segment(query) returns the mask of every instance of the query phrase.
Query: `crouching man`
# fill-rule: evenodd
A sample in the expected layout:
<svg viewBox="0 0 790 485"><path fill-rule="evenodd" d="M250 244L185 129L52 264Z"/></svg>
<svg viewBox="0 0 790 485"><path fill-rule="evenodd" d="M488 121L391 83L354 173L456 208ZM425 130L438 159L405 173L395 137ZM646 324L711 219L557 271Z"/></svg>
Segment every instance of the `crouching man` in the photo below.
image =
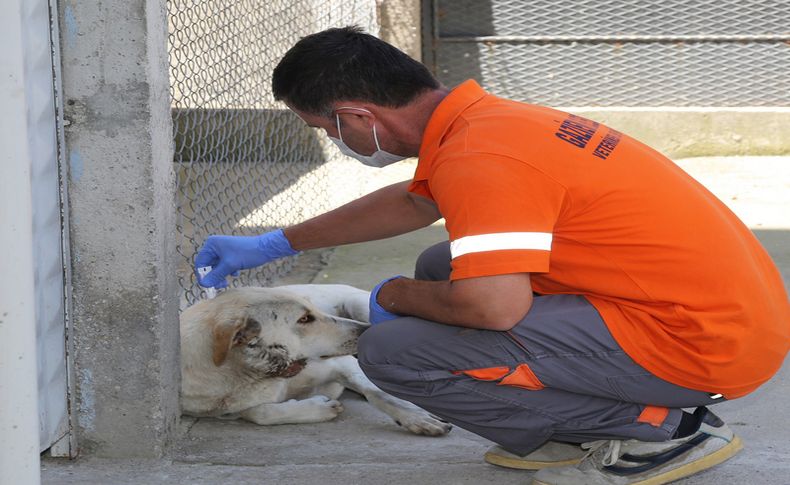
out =
<svg viewBox="0 0 790 485"><path fill-rule="evenodd" d="M449 90L436 81L426 68L390 45L355 28L330 29L301 39L283 58L273 73L273 93L310 126L323 129L344 153L370 165L383 166L408 157L420 157L413 180L387 187L301 224L253 237L211 236L197 256L196 265L216 268L200 283L221 288L227 275L302 250L379 239L415 230L444 217L450 240L427 249L418 260L414 278L390 277L373 290L370 303L373 326L360 339L359 362L366 375L388 393L410 401L455 424L498 443L485 456L489 462L514 468L540 469L533 479L540 484L598 484L663 483L704 470L733 456L743 444L707 406L751 393L779 370L790 345L790 307L779 271L751 232L719 200L664 156L612 128L568 113L504 99L488 93L471 80Z"/></svg>

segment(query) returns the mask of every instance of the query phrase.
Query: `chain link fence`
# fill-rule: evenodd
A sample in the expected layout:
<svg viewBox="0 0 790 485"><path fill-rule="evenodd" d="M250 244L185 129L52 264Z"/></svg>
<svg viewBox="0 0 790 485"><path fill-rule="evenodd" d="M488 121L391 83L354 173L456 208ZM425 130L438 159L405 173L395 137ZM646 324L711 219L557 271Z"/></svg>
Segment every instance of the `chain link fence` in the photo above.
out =
<svg viewBox="0 0 790 485"><path fill-rule="evenodd" d="M302 36L331 27L357 24L374 34L378 32L375 0L169 0L167 4L169 20L170 77L177 177L177 248L181 259L177 276L183 292L182 305L189 305L201 296L202 290L197 284L192 269L195 253L209 234L253 235L302 221L358 196L362 192L354 181L365 174L360 165L341 156L322 133L310 128L273 98L271 92L271 73L281 57ZM291 269L296 258L287 258L257 269L242 272L232 285L265 285Z"/></svg>
<svg viewBox="0 0 790 485"><path fill-rule="evenodd" d="M560 106L787 106L790 101L790 2L767 0L633 0L617 1L585 0L575 1L533 0L423 0L425 15L424 60L447 86L454 86L469 78L475 78L486 88L496 94L533 103Z"/></svg>

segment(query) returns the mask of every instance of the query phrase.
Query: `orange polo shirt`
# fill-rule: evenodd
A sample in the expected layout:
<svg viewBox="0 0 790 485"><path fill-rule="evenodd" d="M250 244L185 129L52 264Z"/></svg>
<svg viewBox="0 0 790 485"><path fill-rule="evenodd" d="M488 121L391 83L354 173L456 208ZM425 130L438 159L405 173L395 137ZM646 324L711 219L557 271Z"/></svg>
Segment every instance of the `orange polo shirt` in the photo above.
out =
<svg viewBox="0 0 790 485"><path fill-rule="evenodd" d="M613 336L630 357L652 373L672 383L733 398L749 393L771 377L779 368L790 347L790 304L779 272L752 232L719 200L666 157L622 133L592 121L552 109L502 99L484 92L474 81L467 81L452 91L435 110L424 133L417 170L409 190L435 201L445 219L451 243L452 280L528 271L535 291L544 294L582 294L597 308Z"/></svg>

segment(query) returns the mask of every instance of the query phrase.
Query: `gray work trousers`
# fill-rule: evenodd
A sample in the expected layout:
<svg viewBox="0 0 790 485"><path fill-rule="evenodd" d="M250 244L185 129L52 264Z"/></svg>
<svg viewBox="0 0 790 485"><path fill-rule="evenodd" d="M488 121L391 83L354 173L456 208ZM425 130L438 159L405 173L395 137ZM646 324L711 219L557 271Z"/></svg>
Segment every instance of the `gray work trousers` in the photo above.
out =
<svg viewBox="0 0 790 485"><path fill-rule="evenodd" d="M530 452L549 440L581 443L601 439L636 439L644 441L663 441L671 438L681 420L681 408L712 404L724 399L715 400L707 393L678 386L656 377L634 362L614 340L596 309L581 295L535 295L530 312L508 332L471 329L441 324L414 317L403 317L373 326L360 337L358 355L359 363L365 374L384 391L415 404L454 424L499 444L509 451L522 455ZM449 242L430 247L418 259L414 278L425 280L447 280L450 273Z"/></svg>

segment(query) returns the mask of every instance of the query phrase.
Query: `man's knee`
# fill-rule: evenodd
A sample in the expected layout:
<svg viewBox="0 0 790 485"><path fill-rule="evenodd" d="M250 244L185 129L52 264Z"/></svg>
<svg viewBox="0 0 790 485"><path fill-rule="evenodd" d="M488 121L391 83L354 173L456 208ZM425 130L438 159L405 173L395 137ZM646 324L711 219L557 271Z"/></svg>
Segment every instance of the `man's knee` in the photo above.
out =
<svg viewBox="0 0 790 485"><path fill-rule="evenodd" d="M362 333L358 341L358 359L361 366L382 365L389 365L394 366L414 363L410 352L415 346L430 345L430 336L429 327L437 325L411 316L403 316L392 320L373 325Z"/></svg>
<svg viewBox="0 0 790 485"><path fill-rule="evenodd" d="M358 344L358 362L361 369L368 379L382 389L394 395L399 395L402 390L408 386L408 382L412 380L409 376L412 372L405 368L399 360L397 351L393 351L396 347L397 335L400 331L397 320L391 322L387 322L373 326L365 331L360 338Z"/></svg>
<svg viewBox="0 0 790 485"><path fill-rule="evenodd" d="M420 371L423 367L415 359L411 349L411 341L414 336L408 325L410 319L406 317L375 325L365 331L360 338L358 344L358 362L361 369L371 382L386 392L402 399L411 400L418 396L424 396L428 394L429 385L421 375Z"/></svg>
<svg viewBox="0 0 790 485"><path fill-rule="evenodd" d="M357 356L360 366L367 375L366 367L382 362L383 353L386 349L386 343L382 324L372 326L363 332L358 341Z"/></svg>

